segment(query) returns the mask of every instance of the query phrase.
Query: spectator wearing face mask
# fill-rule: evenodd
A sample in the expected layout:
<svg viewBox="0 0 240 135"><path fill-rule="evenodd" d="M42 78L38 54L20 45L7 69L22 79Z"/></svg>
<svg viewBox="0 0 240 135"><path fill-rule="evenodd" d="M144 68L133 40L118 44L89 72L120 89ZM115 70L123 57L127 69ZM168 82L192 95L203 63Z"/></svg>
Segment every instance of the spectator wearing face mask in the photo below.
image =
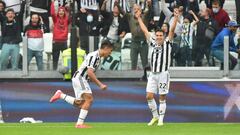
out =
<svg viewBox="0 0 240 135"><path fill-rule="evenodd" d="M224 28L227 23L228 25L228 23L230 20L228 13L223 9L222 8L220 4L220 1L218 0L213 0L212 2L211 17L216 20L216 21L218 25L219 32Z"/></svg>
<svg viewBox="0 0 240 135"><path fill-rule="evenodd" d="M58 62L60 53L61 52L66 49L67 49L68 31L68 25L70 24L68 12L66 11L65 7L59 7L58 11L59 12L55 13L54 0L52 0L51 9L51 17L52 15L54 25L53 26L53 46L52 50L53 60L53 69L56 70L58 66Z"/></svg>
<svg viewBox="0 0 240 135"><path fill-rule="evenodd" d="M80 44L80 48L86 51L86 53L89 53L89 37L92 36L93 36L95 40L94 41L94 49L97 49L98 47L98 40L100 25L100 23L98 19L98 15L92 10L87 9L83 8L81 8L77 14L76 17L76 24L79 29Z"/></svg>
<svg viewBox="0 0 240 135"><path fill-rule="evenodd" d="M212 2L215 0L200 0L199 4L200 3L203 1L205 1L205 3L207 7L207 8L211 9L212 7ZM225 0L219 0L221 8L222 6L223 8L223 6L225 2Z"/></svg>
<svg viewBox="0 0 240 135"><path fill-rule="evenodd" d="M198 17L196 16L192 10L190 10L188 14L184 17L182 28L181 39L179 54L179 58L175 59L178 60L179 66L192 66L192 56L193 38L193 34L195 27L199 21ZM192 21L191 15L194 16L194 20Z"/></svg>

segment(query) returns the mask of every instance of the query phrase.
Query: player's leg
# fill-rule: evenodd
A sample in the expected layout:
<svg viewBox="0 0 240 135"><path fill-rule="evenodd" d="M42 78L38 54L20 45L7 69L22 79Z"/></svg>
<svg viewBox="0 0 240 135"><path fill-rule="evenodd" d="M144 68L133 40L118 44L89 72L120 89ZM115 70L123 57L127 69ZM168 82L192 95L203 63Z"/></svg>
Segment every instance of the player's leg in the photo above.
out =
<svg viewBox="0 0 240 135"><path fill-rule="evenodd" d="M84 93L83 92L82 97L84 100L83 104L82 104L80 112L77 123L76 122L76 127L80 126L84 124L84 120L86 119L88 112L89 109L92 104L93 100L93 97L91 93Z"/></svg>
<svg viewBox="0 0 240 135"><path fill-rule="evenodd" d="M155 80L155 76L152 74L151 73L148 79L147 87L146 91L147 91L146 97L148 104L149 108L152 113L153 118L152 119L148 124L150 126L156 123L158 120L159 115L158 114L157 106L156 102L154 98L154 95L157 91L157 84Z"/></svg>
<svg viewBox="0 0 240 135"><path fill-rule="evenodd" d="M163 120L165 115L166 107L166 95L160 95L159 100L159 115L158 126L164 125L163 124Z"/></svg>
<svg viewBox="0 0 240 135"><path fill-rule="evenodd" d="M163 124L163 120L165 115L166 107L166 95L168 94L169 90L169 83L170 85L169 78L169 73L167 72L162 72L161 74L160 72L159 78L158 82L159 81L158 85L159 93L160 97L159 95L159 115L158 126L164 125Z"/></svg>

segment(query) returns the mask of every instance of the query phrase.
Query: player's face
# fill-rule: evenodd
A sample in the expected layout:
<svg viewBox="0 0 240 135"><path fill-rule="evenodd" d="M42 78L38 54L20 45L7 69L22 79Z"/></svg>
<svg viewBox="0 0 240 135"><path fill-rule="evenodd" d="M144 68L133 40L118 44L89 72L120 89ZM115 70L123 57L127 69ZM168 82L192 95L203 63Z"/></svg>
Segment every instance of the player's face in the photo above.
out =
<svg viewBox="0 0 240 135"><path fill-rule="evenodd" d="M112 52L113 48L105 47L103 50L103 57L105 58L109 56Z"/></svg>
<svg viewBox="0 0 240 135"><path fill-rule="evenodd" d="M156 34L156 39L158 43L162 43L164 39L164 33L162 32L158 32L154 33Z"/></svg>

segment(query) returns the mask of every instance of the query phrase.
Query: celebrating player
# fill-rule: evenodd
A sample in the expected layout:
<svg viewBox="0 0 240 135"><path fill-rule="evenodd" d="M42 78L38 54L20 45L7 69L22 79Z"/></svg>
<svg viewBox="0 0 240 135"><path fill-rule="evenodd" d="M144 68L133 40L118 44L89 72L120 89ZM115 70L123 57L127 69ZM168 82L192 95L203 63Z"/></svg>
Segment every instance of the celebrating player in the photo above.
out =
<svg viewBox="0 0 240 135"><path fill-rule="evenodd" d="M169 74L168 70L170 66L171 56L172 42L174 35L174 33L178 19L179 14L177 9L174 12L174 22L170 30L168 35L165 39L164 37L164 33L162 30L158 29L155 31L155 35L151 35L151 33L149 33L147 28L144 24L141 17L141 10L139 10L135 12L135 16L138 20L138 22L141 28L144 33L149 45L153 48L151 55L151 72L149 77L148 80L146 91L147 92L146 96L148 104L149 107L152 113L153 117L152 120L147 124L150 126L158 122L157 126L162 126L163 124L163 120L166 108L166 96L169 90ZM159 99L159 113L158 111L156 102L154 98L154 94L158 94L156 93L158 92L160 96Z"/></svg>
<svg viewBox="0 0 240 135"><path fill-rule="evenodd" d="M50 100L51 103L57 101L55 100L62 99L66 101L66 102L79 108L80 108L80 112L78 120L75 126L77 128L90 128L90 126L84 124L84 121L88 113L88 111L93 101L93 99L92 92L87 80L89 79L95 83L103 90L107 89L107 85L103 84L102 82L98 80L94 72L98 67L100 63L101 57L107 58L111 53L113 48L113 45L108 41L103 41L99 50L93 52L88 54L86 58L80 67L75 73L72 79L72 83L74 90L75 94L75 98L65 94L60 90L57 90Z"/></svg>

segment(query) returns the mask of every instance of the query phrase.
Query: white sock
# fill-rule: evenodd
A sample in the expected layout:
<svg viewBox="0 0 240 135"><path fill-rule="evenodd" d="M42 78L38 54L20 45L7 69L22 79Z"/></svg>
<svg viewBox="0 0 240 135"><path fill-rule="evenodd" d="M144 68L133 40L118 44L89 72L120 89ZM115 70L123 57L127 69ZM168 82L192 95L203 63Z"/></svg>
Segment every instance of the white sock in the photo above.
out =
<svg viewBox="0 0 240 135"><path fill-rule="evenodd" d="M152 113L153 117L154 118L158 118L159 117L157 109L157 105L155 99L150 100L146 101L148 102L148 105Z"/></svg>
<svg viewBox="0 0 240 135"><path fill-rule="evenodd" d="M77 123L78 124L83 124L86 117L88 113L88 110L81 109L80 112L79 117Z"/></svg>
<svg viewBox="0 0 240 135"><path fill-rule="evenodd" d="M60 98L64 100L68 103L72 105L74 104L75 98L71 96L65 94L61 94L60 97Z"/></svg>
<svg viewBox="0 0 240 135"><path fill-rule="evenodd" d="M160 99L159 103L160 101L159 108L159 123L163 123L163 121L166 109L166 100L161 101Z"/></svg>

